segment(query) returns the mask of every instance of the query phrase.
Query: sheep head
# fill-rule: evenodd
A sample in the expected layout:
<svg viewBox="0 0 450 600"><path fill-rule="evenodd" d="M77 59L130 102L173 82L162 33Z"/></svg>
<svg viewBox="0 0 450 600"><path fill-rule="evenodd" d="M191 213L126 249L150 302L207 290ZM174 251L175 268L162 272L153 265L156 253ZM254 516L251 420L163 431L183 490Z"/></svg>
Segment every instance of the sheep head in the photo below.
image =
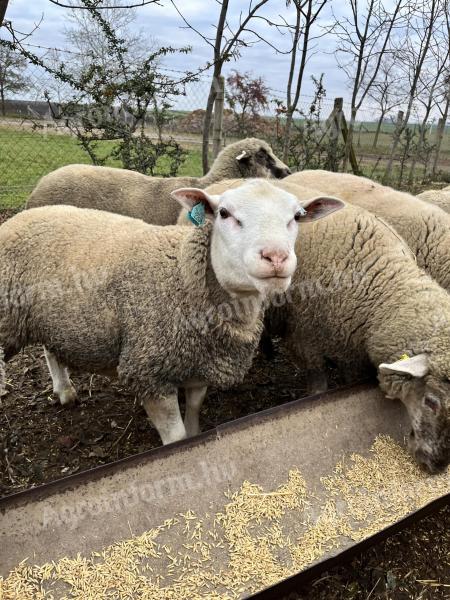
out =
<svg viewBox="0 0 450 600"><path fill-rule="evenodd" d="M274 153L271 147L265 142L256 138L252 138L237 144L241 147L239 152L236 157L242 177L247 178L252 178L256 177L281 179L291 174L289 167L282 162Z"/></svg>
<svg viewBox="0 0 450 600"><path fill-rule="evenodd" d="M265 297L275 293L281 293L287 290L296 267L295 245L299 223L317 220L345 206L339 199L319 197L301 205L294 195L272 185L266 180L250 180L236 188L228 189L219 195L210 195L206 191L194 188L185 188L172 192L172 196L190 213L192 222L201 226L203 220L212 222L211 251L211 263L219 284L232 295L255 294ZM200 203L202 210L197 210Z"/></svg>
<svg viewBox="0 0 450 600"><path fill-rule="evenodd" d="M444 470L450 462L450 381L433 375L430 370L429 358L427 354L420 354L412 357L407 357L390 364L383 363L379 365L379 378L380 386L388 397L400 399L405 405L411 420L412 428L408 443L411 452L419 464L432 474Z"/></svg>

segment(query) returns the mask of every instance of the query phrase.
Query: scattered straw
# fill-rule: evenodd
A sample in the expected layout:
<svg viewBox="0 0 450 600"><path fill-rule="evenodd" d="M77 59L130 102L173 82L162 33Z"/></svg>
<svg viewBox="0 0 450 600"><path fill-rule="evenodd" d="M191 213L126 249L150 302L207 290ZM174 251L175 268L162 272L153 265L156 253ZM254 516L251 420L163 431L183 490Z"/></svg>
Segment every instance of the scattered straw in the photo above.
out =
<svg viewBox="0 0 450 600"><path fill-rule="evenodd" d="M342 460L336 467L334 475L322 480L325 487L332 496L343 499L347 505L348 518L352 521L350 538L358 541L367 537L425 505L434 499L449 492L450 486L449 470L442 474L430 477L413 461L407 451L387 436L378 436L371 449L371 456L352 455L349 461Z"/></svg>
<svg viewBox="0 0 450 600"><path fill-rule="evenodd" d="M0 600L95 600L99 598L157 600L229 600L242 597L289 576L320 559L332 549L348 543L348 539L361 540L449 491L450 483L450 470L438 476L430 477L424 474L411 459L405 450L388 437L380 436L375 440L369 456L353 455L337 464L332 475L322 479L323 490L308 490L304 479L297 469L290 471L288 481L275 490L265 491L258 485L245 481L239 490L230 495L221 512L213 516L206 514L201 517L191 510L167 520L158 527L110 546L88 557L78 556L34 567L23 561L4 580L0 579ZM423 580L423 585L444 586L448 584Z"/></svg>

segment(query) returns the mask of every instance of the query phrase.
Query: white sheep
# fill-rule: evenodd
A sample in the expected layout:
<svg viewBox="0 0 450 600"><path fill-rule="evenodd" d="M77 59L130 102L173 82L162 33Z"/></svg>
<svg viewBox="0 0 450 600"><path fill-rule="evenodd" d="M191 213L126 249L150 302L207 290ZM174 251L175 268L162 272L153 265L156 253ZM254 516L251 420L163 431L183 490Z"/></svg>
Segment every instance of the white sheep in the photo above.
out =
<svg viewBox="0 0 450 600"><path fill-rule="evenodd" d="M417 198L430 203L440 208L446 212L450 214L450 189L443 189L441 190L428 190L418 194Z"/></svg>
<svg viewBox="0 0 450 600"><path fill-rule="evenodd" d="M432 473L448 465L450 457L450 295L419 269L407 245L390 226L364 209L349 205L325 221L302 227L296 243L298 267L282 308L271 308L266 321L269 332L283 335L296 363L306 372L310 391L317 393L327 390L326 360L331 358L348 378L354 379L367 372L367 368L377 368L380 386L388 397L399 399L405 404L411 419L412 433L409 442L414 457ZM323 191L293 184L294 176L273 184L282 191L288 191L302 201L319 196ZM208 189L208 194L240 186L243 182L223 182Z"/></svg>
<svg viewBox="0 0 450 600"><path fill-rule="evenodd" d="M361 208L349 207L324 223L303 229L298 244L301 260L290 291L292 301L287 307L287 343L299 364L306 369L316 382L325 372L325 359L334 360L344 373L354 377L370 364L377 369L380 386L388 397L399 399L405 404L411 419L412 431L409 441L410 448L417 461L431 472L436 472L450 464L450 295L418 268L403 240L381 221ZM302 190L296 195L300 198L315 195L317 191Z"/></svg>
<svg viewBox="0 0 450 600"><path fill-rule="evenodd" d="M323 193L336 195L344 200L369 211L386 222L400 234L416 257L418 265L424 269L443 287L450 293L450 216L441 209L411 195L377 183L366 178L348 174L317 170L307 170L290 175L286 181L302 186L319 190Z"/></svg>
<svg viewBox="0 0 450 600"><path fill-rule="evenodd" d="M208 174L203 177L175 177L171 178L151 177L129 170L88 165L69 165L58 169L43 177L38 183L27 202L27 208L58 204L68 204L82 208L94 208L140 219L156 225L172 225L176 223L180 205L170 196L171 192L181 187L194 187L202 189L215 182L228 178L240 178L267 177L282 178L290 173L290 169L275 156L270 146L264 141L254 138L248 138L225 147L214 162Z"/></svg>
<svg viewBox="0 0 450 600"><path fill-rule="evenodd" d="M198 418L207 385L230 386L241 380L249 367L260 336L264 301L267 296L287 289L296 265L294 246L299 222L318 219L343 206L342 202L321 199L307 203L301 208L295 196L275 188L264 180L247 182L241 189L214 196L193 188L177 190L172 195L181 205L195 212L197 221L206 225L192 228L151 226L141 221L101 211L62 206L37 208L18 214L0 227L0 345L7 361L29 342L44 344L55 389L62 403L73 400L75 394L66 368L97 373L113 373L139 397L165 444L199 432ZM179 386L186 389L186 414L184 424L181 419L177 396Z"/></svg>

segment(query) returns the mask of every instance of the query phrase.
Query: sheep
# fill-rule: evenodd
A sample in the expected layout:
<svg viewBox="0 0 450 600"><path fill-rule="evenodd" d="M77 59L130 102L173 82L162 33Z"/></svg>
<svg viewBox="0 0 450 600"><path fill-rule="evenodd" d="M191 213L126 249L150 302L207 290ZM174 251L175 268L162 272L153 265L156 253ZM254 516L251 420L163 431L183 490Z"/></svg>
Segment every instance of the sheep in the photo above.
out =
<svg viewBox="0 0 450 600"><path fill-rule="evenodd" d="M440 208L446 212L450 214L450 189L445 189L441 190L431 190L425 191L418 195L417 198L430 203Z"/></svg>
<svg viewBox="0 0 450 600"><path fill-rule="evenodd" d="M450 217L441 209L411 195L374 182L369 179L345 173L336 173L320 170L309 170L296 173L288 177L285 181L321 191L323 193L331 193L354 205L368 210L391 226L405 241L415 256L419 265L445 289L450 293L450 265L448 259L450 255Z"/></svg>
<svg viewBox="0 0 450 600"><path fill-rule="evenodd" d="M380 387L387 397L401 400L409 411L412 427L410 449L418 462L434 473L447 466L450 460L450 310L450 296L416 265L403 241L381 222L362 209L349 206L322 226L312 227L309 238L304 231L297 251L302 253L297 274L294 278L291 293L292 301L288 308L286 343L296 359L315 379L325 372L325 358L332 359L344 372L363 373L370 364L377 369Z"/></svg>
<svg viewBox="0 0 450 600"><path fill-rule="evenodd" d="M279 302L267 312L266 325L269 333L283 334L284 341L296 364L307 373L309 391L316 393L327 391L325 360L331 358L346 376L366 375L368 369L377 368L380 387L389 398L402 400L408 411L413 426L408 446L418 462L431 472L436 472L448 465L450 458L450 305L450 295L418 267L410 250L400 236L381 220L362 208L349 205L327 220L303 227L295 245L299 263L290 288L281 307ZM318 190L294 184L290 177L273 185L296 196L300 202L321 195ZM209 194L243 184L238 182L223 182L207 189Z"/></svg>
<svg viewBox="0 0 450 600"><path fill-rule="evenodd" d="M199 432L199 411L209 383L226 388L242 380L250 364L261 333L263 303L270 294L287 290L296 265L294 247L300 216L304 222L321 218L343 206L342 202L324 199L314 200L301 206L292 194L276 189L265 180L248 181L242 188L214 196L194 188L182 188L171 194L183 207L196 211L199 227L153 226L138 220L102 211L66 206L48 206L21 212L0 227L0 343L7 361L28 343L44 344L55 390L63 404L73 400L75 393L68 376L68 368L86 372L114 374L141 399L148 416L158 431L164 445ZM181 419L177 396L179 386L186 389L186 413L184 423ZM204 210L205 226L199 217Z"/></svg>
<svg viewBox="0 0 450 600"><path fill-rule="evenodd" d="M68 204L84 208L96 208L131 217L138 218L155 225L174 225L179 212L179 204L170 197L170 192L181 187L195 187L203 189L214 182L229 178L273 177L282 178L290 174L290 169L275 156L270 146L264 141L254 138L248 138L232 144L223 149L214 162L208 174L201 178L189 177L176 177L172 178L152 177L128 170L88 165L69 165L56 170L45 176L40 180L27 202L27 208L58 204Z"/></svg>

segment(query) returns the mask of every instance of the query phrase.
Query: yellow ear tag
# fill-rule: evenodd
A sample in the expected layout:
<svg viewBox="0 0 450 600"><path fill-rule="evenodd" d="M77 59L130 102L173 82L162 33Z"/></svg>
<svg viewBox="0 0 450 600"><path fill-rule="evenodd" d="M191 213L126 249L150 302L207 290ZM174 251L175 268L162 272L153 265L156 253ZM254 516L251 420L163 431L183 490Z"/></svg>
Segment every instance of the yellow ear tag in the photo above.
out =
<svg viewBox="0 0 450 600"><path fill-rule="evenodd" d="M409 355L407 355L406 353L400 356L399 360L402 361L410 359Z"/></svg>

